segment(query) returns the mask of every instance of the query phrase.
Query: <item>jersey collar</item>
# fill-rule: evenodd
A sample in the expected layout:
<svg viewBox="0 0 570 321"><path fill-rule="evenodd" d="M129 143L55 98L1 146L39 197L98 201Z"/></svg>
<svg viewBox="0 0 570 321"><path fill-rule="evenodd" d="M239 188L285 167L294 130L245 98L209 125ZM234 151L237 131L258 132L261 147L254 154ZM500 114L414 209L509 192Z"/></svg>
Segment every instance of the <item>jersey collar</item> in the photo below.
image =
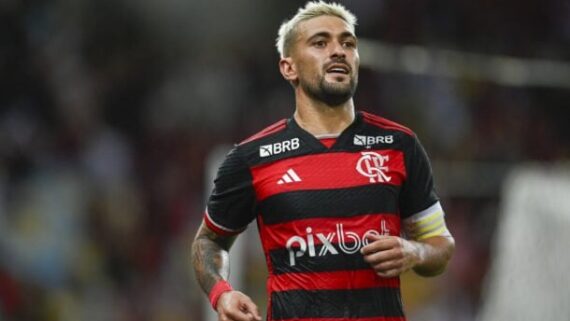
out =
<svg viewBox="0 0 570 321"><path fill-rule="evenodd" d="M357 111L355 114L355 118L351 124L339 135L335 143L329 148L328 148L316 137L299 126L294 117L290 117L287 122L288 128L305 143L309 146L316 151L336 150L343 149L351 144L353 140L352 138L361 126L363 122L361 112Z"/></svg>

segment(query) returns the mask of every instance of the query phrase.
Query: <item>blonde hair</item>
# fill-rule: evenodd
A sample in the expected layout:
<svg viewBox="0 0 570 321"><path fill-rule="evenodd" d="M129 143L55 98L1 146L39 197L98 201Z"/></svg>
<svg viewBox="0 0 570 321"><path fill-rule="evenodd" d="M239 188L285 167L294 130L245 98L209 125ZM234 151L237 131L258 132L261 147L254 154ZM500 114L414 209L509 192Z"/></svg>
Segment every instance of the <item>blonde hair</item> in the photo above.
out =
<svg viewBox="0 0 570 321"><path fill-rule="evenodd" d="M299 9L295 16L290 19L283 22L279 29L276 44L277 50L281 58L288 56L293 39L295 35L297 26L301 22L324 15L335 16L343 20L350 25L352 33L356 24L356 17L342 5L337 3L327 3L323 1L311 1L306 4L306 6Z"/></svg>

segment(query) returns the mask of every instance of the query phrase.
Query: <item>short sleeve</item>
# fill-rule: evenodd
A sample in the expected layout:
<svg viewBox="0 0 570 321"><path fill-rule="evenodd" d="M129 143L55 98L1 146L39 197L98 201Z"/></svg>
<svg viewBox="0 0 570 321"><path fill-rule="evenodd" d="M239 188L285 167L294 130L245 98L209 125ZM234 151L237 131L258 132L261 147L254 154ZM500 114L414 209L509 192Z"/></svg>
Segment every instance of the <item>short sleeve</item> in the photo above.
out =
<svg viewBox="0 0 570 321"><path fill-rule="evenodd" d="M403 219L422 211L436 203L439 199L435 192L434 187L432 171L428 156L417 137L413 135L413 141L410 147L406 152L406 164L407 176L406 180L403 184L399 200L400 204L400 214Z"/></svg>
<svg viewBox="0 0 570 321"><path fill-rule="evenodd" d="M239 147L237 146L229 152L219 169L216 177L214 181L214 188L208 200L205 216L205 222L209 228L221 235L234 235L242 232L255 217L255 194L252 183L252 178L249 168L239 153Z"/></svg>

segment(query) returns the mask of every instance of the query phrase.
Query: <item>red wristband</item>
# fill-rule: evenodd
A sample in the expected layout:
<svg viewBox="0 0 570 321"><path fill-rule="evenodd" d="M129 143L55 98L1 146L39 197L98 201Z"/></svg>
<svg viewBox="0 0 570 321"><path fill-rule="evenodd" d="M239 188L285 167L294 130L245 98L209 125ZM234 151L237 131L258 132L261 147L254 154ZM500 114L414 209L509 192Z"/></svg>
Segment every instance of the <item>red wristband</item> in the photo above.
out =
<svg viewBox="0 0 570 321"><path fill-rule="evenodd" d="M220 280L213 286L209 294L209 299L212 306L215 311L216 309L218 300L221 295L226 292L234 290L228 282L224 280Z"/></svg>

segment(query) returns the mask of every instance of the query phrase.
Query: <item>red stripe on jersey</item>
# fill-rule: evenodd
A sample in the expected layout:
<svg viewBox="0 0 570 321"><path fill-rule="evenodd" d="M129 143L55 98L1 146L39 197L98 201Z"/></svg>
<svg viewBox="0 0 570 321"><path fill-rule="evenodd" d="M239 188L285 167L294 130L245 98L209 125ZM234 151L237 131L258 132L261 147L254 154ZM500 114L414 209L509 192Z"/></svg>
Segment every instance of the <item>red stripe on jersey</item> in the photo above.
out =
<svg viewBox="0 0 570 321"><path fill-rule="evenodd" d="M415 136L412 130L402 125L382 117L364 112L362 112L363 118L364 121L371 124L387 129L391 129L401 131L411 136Z"/></svg>
<svg viewBox="0 0 570 321"><path fill-rule="evenodd" d="M297 220L288 223L274 224L267 226L260 223L260 230L263 247L267 251L286 247L287 241L294 236L300 236L306 240L310 234L316 246L323 243L322 238L326 238L332 244L336 244L341 243L341 237L343 243L351 243L355 241L352 233L356 233L362 242L364 235L372 230L380 234L396 236L400 236L400 220L399 216L392 214L367 214L352 217L324 218L316 218Z"/></svg>
<svg viewBox="0 0 570 321"><path fill-rule="evenodd" d="M321 137L320 142L328 148L330 148L336 143L337 139L338 138L322 138Z"/></svg>
<svg viewBox="0 0 570 321"><path fill-rule="evenodd" d="M281 319L278 321L406 321L406 317L376 317L372 318L319 318L305 318L285 319ZM274 319L269 319L272 320Z"/></svg>
<svg viewBox="0 0 570 321"><path fill-rule="evenodd" d="M262 138L278 131L286 127L286 125L287 119L283 119L271 125L250 137L239 143L239 145L242 145L255 140Z"/></svg>
<svg viewBox="0 0 570 321"><path fill-rule="evenodd" d="M305 290L335 290L358 289L384 287L397 288L401 285L398 277L390 278L384 278L379 276L371 268L366 270L339 271L331 272L307 273L289 273L270 276L268 286L270 291Z"/></svg>
<svg viewBox="0 0 570 321"><path fill-rule="evenodd" d="M217 234L223 236L233 236L238 234L242 232L242 230L232 230L224 227L214 222L210 217L206 211L204 214L204 221L207 227L213 231Z"/></svg>
<svg viewBox="0 0 570 321"><path fill-rule="evenodd" d="M293 191L304 190L334 189L355 187L370 184L386 184L400 186L406 177L406 173L403 152L398 150L368 150L356 153L340 152L335 152L294 157L271 163L259 165L251 169L256 196L259 201L276 194Z"/></svg>

